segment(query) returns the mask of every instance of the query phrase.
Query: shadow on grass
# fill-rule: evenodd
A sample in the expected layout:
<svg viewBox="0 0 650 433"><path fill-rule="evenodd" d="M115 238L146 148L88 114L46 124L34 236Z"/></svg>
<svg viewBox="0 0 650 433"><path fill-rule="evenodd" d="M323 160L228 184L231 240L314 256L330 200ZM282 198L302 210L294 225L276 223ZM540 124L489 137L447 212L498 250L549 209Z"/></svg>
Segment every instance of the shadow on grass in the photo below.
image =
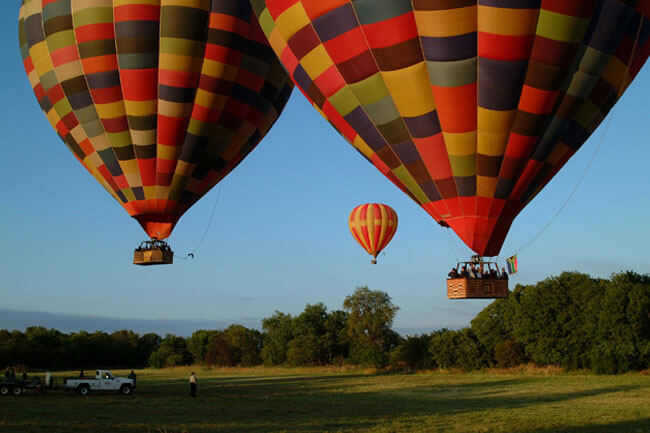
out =
<svg viewBox="0 0 650 433"><path fill-rule="evenodd" d="M335 374L312 376L254 376L199 379L198 398L188 398L189 387L184 379L147 381L138 384L138 392L132 397L98 394L83 398L73 394L2 400L16 403L14 412L22 417L21 424L13 423L11 416L2 432L94 432L210 433L217 432L241 433L248 432L352 432L373 429L379 432L418 431L461 432L451 425L456 422L487 419L496 411L503 417L494 427L503 425L503 419L510 423L510 432L543 433L650 433L650 422L648 418L612 424L589 424L589 414L572 422L584 421L586 426L515 430L519 427L510 410L524 409L534 415L538 409L557 403L637 390L646 387L639 385L590 386L585 389L549 392L546 379L537 377L491 378L469 376L437 377L433 383L428 376L394 375ZM570 411L571 406L556 409L558 413ZM436 422L436 429L427 430L431 422ZM575 385L563 384L564 390ZM84 425L84 419L93 423Z"/></svg>
<svg viewBox="0 0 650 433"><path fill-rule="evenodd" d="M650 432L650 418L646 418L637 420L621 422L617 422L606 424L590 424L582 426L568 427L557 429L558 428L549 429L545 428L533 431L530 433L645 433Z"/></svg>

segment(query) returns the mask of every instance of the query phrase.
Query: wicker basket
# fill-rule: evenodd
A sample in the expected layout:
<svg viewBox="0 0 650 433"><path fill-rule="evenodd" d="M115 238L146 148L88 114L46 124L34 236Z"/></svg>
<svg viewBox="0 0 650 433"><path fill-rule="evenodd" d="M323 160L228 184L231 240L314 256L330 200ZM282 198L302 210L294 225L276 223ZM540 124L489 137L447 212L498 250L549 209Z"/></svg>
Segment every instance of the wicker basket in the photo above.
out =
<svg viewBox="0 0 650 433"><path fill-rule="evenodd" d="M509 295L508 284L508 280L489 278L455 278L447 280L447 295L449 299L500 298L505 298Z"/></svg>
<svg viewBox="0 0 650 433"><path fill-rule="evenodd" d="M137 265L141 265L145 266L148 265L171 264L173 263L173 252L170 250L150 249L152 250L143 250L134 252L134 256L133 263Z"/></svg>

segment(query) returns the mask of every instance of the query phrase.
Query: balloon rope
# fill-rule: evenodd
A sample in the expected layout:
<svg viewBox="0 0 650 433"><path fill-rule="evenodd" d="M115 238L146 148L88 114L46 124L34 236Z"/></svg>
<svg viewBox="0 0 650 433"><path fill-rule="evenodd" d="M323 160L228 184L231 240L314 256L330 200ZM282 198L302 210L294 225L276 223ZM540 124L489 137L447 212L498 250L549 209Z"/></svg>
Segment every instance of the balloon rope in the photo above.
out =
<svg viewBox="0 0 650 433"><path fill-rule="evenodd" d="M217 185L217 192L215 200L211 214L207 225L202 235L195 248L189 253L184 257L177 257L184 260L185 260L191 257L193 259L195 253L199 248L203 242L206 237L214 219L214 218L221 193L221 185Z"/></svg>
<svg viewBox="0 0 650 433"><path fill-rule="evenodd" d="M547 224L542 229L537 235L517 250L515 250L515 255L519 251L523 250L529 246L539 238L548 228L562 212L566 207L581 184L586 176L604 142L611 125L614 114L615 105L610 111L606 125L595 150L582 175L564 203ZM635 39L625 73L621 82L618 94L620 99L628 83L629 72L637 49L644 18L643 14L640 14L641 16Z"/></svg>

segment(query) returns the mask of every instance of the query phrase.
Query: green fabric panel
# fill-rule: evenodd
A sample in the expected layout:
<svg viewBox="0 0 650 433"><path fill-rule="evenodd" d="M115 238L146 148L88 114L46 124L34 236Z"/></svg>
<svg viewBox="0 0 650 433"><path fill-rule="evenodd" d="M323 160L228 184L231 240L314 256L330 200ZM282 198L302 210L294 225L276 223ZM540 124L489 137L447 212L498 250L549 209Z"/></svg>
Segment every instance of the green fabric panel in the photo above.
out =
<svg viewBox="0 0 650 433"><path fill-rule="evenodd" d="M258 14L260 25L263 31L267 37L271 37L270 36L272 32L275 27L275 23L271 16L270 12L265 8L261 14ZM263 1L256 3L264 3ZM255 0L252 1L255 2Z"/></svg>
<svg viewBox="0 0 650 433"><path fill-rule="evenodd" d="M566 92L568 94L579 99L585 99L588 97L594 86L599 80L599 76L595 76L589 75L581 71L577 71L574 76L572 81L569 87Z"/></svg>
<svg viewBox="0 0 650 433"><path fill-rule="evenodd" d="M54 71L55 70L50 70L45 74L40 77L39 76L41 83L42 84L46 91L59 84L58 80Z"/></svg>
<svg viewBox="0 0 650 433"><path fill-rule="evenodd" d="M93 115L97 119L89 122L87 120L83 125L84 129L89 137L96 137L104 133L104 128L103 124L99 118L98 120L94 107L91 107L94 113ZM78 110L76 113L79 118L79 111Z"/></svg>
<svg viewBox="0 0 650 433"><path fill-rule="evenodd" d="M123 147L132 145L131 140L130 132L127 130L122 132L114 133L107 133L107 137L108 136L113 147Z"/></svg>
<svg viewBox="0 0 650 433"><path fill-rule="evenodd" d="M205 43L186 39L170 38L160 38L160 53L173 54L191 57L199 57L203 56Z"/></svg>
<svg viewBox="0 0 650 433"><path fill-rule="evenodd" d="M48 20L56 17L70 15L71 11L71 4L70 0L60 0L50 3L44 7L42 11L43 21L47 21Z"/></svg>
<svg viewBox="0 0 650 433"><path fill-rule="evenodd" d="M474 153L473 155L457 156L453 155L449 155L449 159L452 169L452 173L454 177L468 177L476 175L476 156Z"/></svg>
<svg viewBox="0 0 650 433"><path fill-rule="evenodd" d="M442 87L457 87L477 82L477 58L472 58L455 61L427 61L427 68L430 81L432 85Z"/></svg>
<svg viewBox="0 0 650 433"><path fill-rule="evenodd" d="M47 37L46 39L49 51L52 52L62 48L68 47L76 45L76 40L75 35L73 30L69 30L65 31L61 31Z"/></svg>
<svg viewBox="0 0 650 433"><path fill-rule="evenodd" d="M93 105L88 105L90 106L83 107L76 110L75 113L79 121L83 124L99 120L97 113Z"/></svg>
<svg viewBox="0 0 650 433"><path fill-rule="evenodd" d="M158 53L135 53L133 54L119 54L119 64L121 69L147 69L152 68L157 66L158 62Z"/></svg>
<svg viewBox="0 0 650 433"><path fill-rule="evenodd" d="M356 0L351 2L355 10L361 24L370 24L388 20L412 11L412 5L411 0Z"/></svg>
<svg viewBox="0 0 650 433"><path fill-rule="evenodd" d="M588 20L558 13L544 9L540 9L540 13L536 33L541 36L553 40L571 43L581 43L589 24Z"/></svg>
<svg viewBox="0 0 650 433"><path fill-rule="evenodd" d="M424 192L420 187L415 180L404 166L401 165L392 170L393 174L404 184L408 191L412 193L421 204L426 203L430 201Z"/></svg>
<svg viewBox="0 0 650 433"><path fill-rule="evenodd" d="M359 106L359 104L353 92L348 86L344 86L344 87L330 97L329 101L339 113L341 116L345 116Z"/></svg>
<svg viewBox="0 0 650 433"><path fill-rule="evenodd" d="M113 12L112 8L102 7L95 7L81 10L73 13L73 19L75 27L79 27L92 24L113 22Z"/></svg>
<svg viewBox="0 0 650 433"><path fill-rule="evenodd" d="M587 129L590 125L595 117L601 113L601 109L591 101L587 99L581 105L573 119L580 124L583 128Z"/></svg>
<svg viewBox="0 0 650 433"><path fill-rule="evenodd" d="M601 52L591 47L587 47L580 61L579 68L582 71L588 72L589 74L594 76L598 76L602 75L602 74L609 63L611 56Z"/></svg>
<svg viewBox="0 0 650 433"><path fill-rule="evenodd" d="M379 125L389 123L399 118L400 115L391 97L387 96L376 102L365 106L364 109L374 124Z"/></svg>
<svg viewBox="0 0 650 433"><path fill-rule="evenodd" d="M356 83L349 84L349 86L354 93L360 104L365 106L376 102L390 94L384 82L380 72Z"/></svg>

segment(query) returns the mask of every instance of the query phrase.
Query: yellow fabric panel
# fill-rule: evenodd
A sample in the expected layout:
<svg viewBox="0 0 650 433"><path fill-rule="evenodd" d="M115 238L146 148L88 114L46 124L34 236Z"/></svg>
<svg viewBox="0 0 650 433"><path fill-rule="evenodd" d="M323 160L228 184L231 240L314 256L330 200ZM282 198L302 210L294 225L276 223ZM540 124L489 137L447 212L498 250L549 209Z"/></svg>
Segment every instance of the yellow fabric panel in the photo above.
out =
<svg viewBox="0 0 650 433"><path fill-rule="evenodd" d="M143 131L135 130L131 129L130 134L131 132L132 141L134 145L148 145L156 143L156 131L155 129Z"/></svg>
<svg viewBox="0 0 650 433"><path fill-rule="evenodd" d="M500 35L514 36L519 35L534 34L536 30L538 13L538 9L515 9L486 6L478 6L478 31L488 33Z"/></svg>
<svg viewBox="0 0 650 433"><path fill-rule="evenodd" d="M359 135L357 135L354 140L353 145L355 147L367 158L370 160L374 154L375 153Z"/></svg>
<svg viewBox="0 0 650 433"><path fill-rule="evenodd" d="M433 111L436 107L430 85L426 63L424 61L417 64L395 71L387 71L381 72L385 83L393 99L398 110L403 117L415 117L423 115Z"/></svg>
<svg viewBox="0 0 650 433"><path fill-rule="evenodd" d="M114 6L133 5L143 4L146 5L160 5L161 1L162 0L113 0L113 2Z"/></svg>
<svg viewBox="0 0 650 433"><path fill-rule="evenodd" d="M209 76L214 77L218 77L222 80L232 81L235 82L239 68L237 67L216 61L207 59L206 58L203 64L202 73Z"/></svg>
<svg viewBox="0 0 650 433"><path fill-rule="evenodd" d="M158 101L156 100L142 101L124 100L124 104L127 111L129 115L139 117L152 115L157 112L157 107Z"/></svg>
<svg viewBox="0 0 650 433"><path fill-rule="evenodd" d="M277 28L274 28L271 34L268 38L269 43L275 53L283 53L287 45L286 41ZM266 8L264 12L268 11Z"/></svg>
<svg viewBox="0 0 650 433"><path fill-rule="evenodd" d="M301 64L310 78L314 79L321 75L325 70L334 64L329 55L326 51L323 45L319 45L308 53L300 61Z"/></svg>
<svg viewBox="0 0 650 433"><path fill-rule="evenodd" d="M128 202L137 200L131 188L125 188L120 190L126 198Z"/></svg>
<svg viewBox="0 0 650 433"><path fill-rule="evenodd" d="M511 129L516 114L516 110L491 110L480 107L477 107L478 125L477 148L477 153L492 156L500 156L504 154Z"/></svg>
<svg viewBox="0 0 650 433"><path fill-rule="evenodd" d="M121 161L119 162L128 180L130 175L137 175L137 179L136 177L133 183L129 180L129 185L136 185L141 182L140 180L139 169L136 158L131 160Z"/></svg>
<svg viewBox="0 0 650 433"><path fill-rule="evenodd" d="M156 192L157 188L154 184L154 186L143 186L144 193L146 198L155 198L156 196Z"/></svg>
<svg viewBox="0 0 650 433"><path fill-rule="evenodd" d="M161 52L159 55L159 69L183 71L189 71L199 73L203 64L203 59L201 58L186 55L174 54L170 54Z"/></svg>
<svg viewBox="0 0 650 433"><path fill-rule="evenodd" d="M76 61L66 63L56 67L56 74L59 81L62 82L66 81L70 79L75 78L83 74L83 70L80 61L76 60Z"/></svg>
<svg viewBox="0 0 650 433"><path fill-rule="evenodd" d="M167 200L169 196L169 192L170 188L169 186L156 185L155 193L154 197L157 199L162 199Z"/></svg>
<svg viewBox="0 0 650 433"><path fill-rule="evenodd" d="M311 24L309 18L300 2L297 2L280 14L275 21L276 27L284 39L287 41L296 33L304 27Z"/></svg>
<svg viewBox="0 0 650 433"><path fill-rule="evenodd" d="M163 0L160 2L161 6L179 6L195 8L208 10L210 7L210 0Z"/></svg>
<svg viewBox="0 0 650 433"><path fill-rule="evenodd" d="M490 198L494 197L494 196L498 182L498 177L489 177L477 175L476 177L477 183L477 196L482 197L486 197Z"/></svg>
<svg viewBox="0 0 650 433"><path fill-rule="evenodd" d="M475 32L477 27L477 6L470 6L462 8L430 11L416 11L414 15L419 34L420 36L429 37L447 37L461 35Z"/></svg>
<svg viewBox="0 0 650 433"><path fill-rule="evenodd" d="M100 118L105 119L111 119L121 117L125 115L124 105L121 100L112 103L104 104L95 104L96 109L98 114Z"/></svg>
<svg viewBox="0 0 650 433"><path fill-rule="evenodd" d="M459 133L453 133L443 132L443 136L448 154L449 155L461 156L472 155L476 153L476 143L477 131L469 131L471 132Z"/></svg>
<svg viewBox="0 0 650 433"><path fill-rule="evenodd" d="M539 16L539 20L536 32L539 35L549 39L571 43L577 43L582 42L589 22L589 20L562 14L547 10L541 8Z"/></svg>
<svg viewBox="0 0 650 433"><path fill-rule="evenodd" d="M158 100L158 114L161 115L171 117L189 117L193 103L176 102L172 102L163 100Z"/></svg>
<svg viewBox="0 0 650 433"><path fill-rule="evenodd" d="M122 5L122 1L118 0L72 0L72 7L73 11L77 9L76 7L81 7L85 9L89 9L94 8L112 6L114 2L116 6L118 5ZM144 1L138 1L139 4L146 4L146 0Z"/></svg>
<svg viewBox="0 0 650 433"><path fill-rule="evenodd" d="M177 154L180 150L180 146L170 146L159 143L157 147L157 157L168 160L176 160Z"/></svg>

